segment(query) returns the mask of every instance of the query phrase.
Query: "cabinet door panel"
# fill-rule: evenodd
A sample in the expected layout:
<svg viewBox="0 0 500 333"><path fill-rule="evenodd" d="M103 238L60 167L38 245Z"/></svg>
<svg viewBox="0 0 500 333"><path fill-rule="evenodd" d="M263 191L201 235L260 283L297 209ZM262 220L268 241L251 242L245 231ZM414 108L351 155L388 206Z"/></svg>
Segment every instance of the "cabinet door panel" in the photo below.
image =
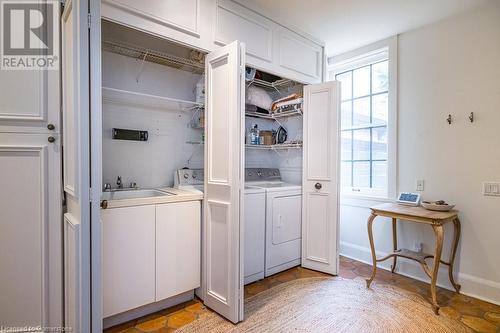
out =
<svg viewBox="0 0 500 333"><path fill-rule="evenodd" d="M198 35L199 21L199 4L200 0L150 0L146 1L126 0L107 0L107 2L114 4L127 10L135 12L149 19L191 34Z"/></svg>
<svg viewBox="0 0 500 333"><path fill-rule="evenodd" d="M200 253L201 231L201 208L199 200L190 202L173 203L157 205L156 212L156 301L168 298L199 287L200 285L200 266L201 262Z"/></svg>
<svg viewBox="0 0 500 333"><path fill-rule="evenodd" d="M133 207L108 209L102 210L103 250L103 314L105 318L155 301L155 205Z"/></svg>
<svg viewBox="0 0 500 333"><path fill-rule="evenodd" d="M0 134L0 182L2 186L0 193L1 212L0 224L0 323L6 326L43 326L60 325L62 321L62 281L61 234L60 149L57 135L55 144L48 144L46 134Z"/></svg>
<svg viewBox="0 0 500 333"><path fill-rule="evenodd" d="M277 43L278 51L278 65L308 78L309 81L316 82L321 82L322 60L323 54L322 47L294 33L281 27L278 31Z"/></svg>
<svg viewBox="0 0 500 333"><path fill-rule="evenodd" d="M222 0L218 2L217 6L216 33L216 43L225 45L235 40L243 41L246 46L246 54L270 62L272 61L272 45L273 39L272 22L257 14L231 1Z"/></svg>

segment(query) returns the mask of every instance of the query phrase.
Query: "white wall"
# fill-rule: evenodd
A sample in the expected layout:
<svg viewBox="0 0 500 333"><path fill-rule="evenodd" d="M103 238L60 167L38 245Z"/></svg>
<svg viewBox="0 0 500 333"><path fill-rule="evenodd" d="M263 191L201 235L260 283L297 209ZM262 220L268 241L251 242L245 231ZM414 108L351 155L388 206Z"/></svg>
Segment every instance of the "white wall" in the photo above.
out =
<svg viewBox="0 0 500 333"><path fill-rule="evenodd" d="M187 126L193 113L176 110L167 110L104 102L103 107L103 183L110 183L114 188L117 176L121 176L126 187L133 180L141 187L156 187L173 185L173 175L175 170L186 166L194 168L203 166L203 146L197 146L186 144L187 140L200 140L202 131L191 129ZM194 101L195 97L193 91L200 75L152 63L145 62L138 83L136 78L140 68L140 61L127 57L103 51L103 86L108 87L185 100ZM143 130L149 131L149 140L145 142L117 140L112 140L112 128L119 128ZM188 165L188 159L193 157Z"/></svg>
<svg viewBox="0 0 500 333"><path fill-rule="evenodd" d="M425 179L424 199L443 199L457 204L462 224L462 235L457 264L458 279L464 293L500 304L500 198L481 196L482 181L500 181L500 2L493 2L468 12L416 30L401 34L398 43L398 191L415 191L415 179ZM341 253L360 260L371 262L366 229L366 223L370 210L366 207L378 203L343 198L341 210ZM431 227L400 222L398 231L400 247L413 248L415 241L423 242L425 252L433 252L434 238ZM375 222L375 238L377 249L382 253L392 251L391 224L381 219ZM421 271L419 264L398 259L402 264L398 270L402 273L428 280ZM450 247L452 228L446 228L445 260ZM445 265L439 280L440 284L449 287ZM475 115L475 123L469 123L468 117L472 110ZM445 120L448 114L452 114L453 122L450 127Z"/></svg>

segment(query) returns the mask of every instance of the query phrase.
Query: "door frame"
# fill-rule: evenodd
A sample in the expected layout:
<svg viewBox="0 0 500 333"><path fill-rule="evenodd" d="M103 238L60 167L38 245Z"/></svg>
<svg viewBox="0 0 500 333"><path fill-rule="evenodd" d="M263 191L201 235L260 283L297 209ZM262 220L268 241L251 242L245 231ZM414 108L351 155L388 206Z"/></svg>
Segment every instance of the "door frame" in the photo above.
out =
<svg viewBox="0 0 500 333"><path fill-rule="evenodd" d="M100 204L102 184L102 75L101 26L101 0L89 0L89 73L90 93L89 97L90 101L90 136L89 138L90 146L90 238L87 250L90 254L90 292L91 296L90 317L91 332L103 332L102 265L102 244L101 211Z"/></svg>

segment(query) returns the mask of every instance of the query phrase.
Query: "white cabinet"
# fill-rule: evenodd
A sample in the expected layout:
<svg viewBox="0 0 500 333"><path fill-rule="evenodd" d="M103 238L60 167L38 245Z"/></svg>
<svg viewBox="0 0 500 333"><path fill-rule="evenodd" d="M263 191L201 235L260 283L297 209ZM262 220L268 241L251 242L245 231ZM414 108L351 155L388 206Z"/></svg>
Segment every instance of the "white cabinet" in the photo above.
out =
<svg viewBox="0 0 500 333"><path fill-rule="evenodd" d="M157 205L156 210L156 301L168 298L199 287L200 285L200 253L201 233L200 228L201 206L199 201L186 202L163 204Z"/></svg>
<svg viewBox="0 0 500 333"><path fill-rule="evenodd" d="M62 324L62 228L60 176L60 146L56 143L47 143L47 134L16 134L0 132L0 183L2 187L0 195L0 324L7 326L49 326ZM58 140L59 136L53 135Z"/></svg>
<svg viewBox="0 0 500 333"><path fill-rule="evenodd" d="M284 27L236 2L229 0L218 0L217 4L215 24L215 44L220 45L225 45L237 40L245 43L246 51L246 64L253 67L284 77L306 83L317 83L322 81L323 51L322 46Z"/></svg>
<svg viewBox="0 0 500 333"><path fill-rule="evenodd" d="M196 288L200 286L200 245L201 239L200 222L201 207L199 201L184 202L106 209L102 210L103 240L103 289L104 309L103 314L105 318L116 314L171 297Z"/></svg>
<svg viewBox="0 0 500 333"><path fill-rule="evenodd" d="M220 45L225 45L230 43L235 40L245 42L247 58L246 59L248 64L259 65L262 61L270 65L273 60L273 22L258 14L230 0L219 0L217 2L215 42Z"/></svg>
<svg viewBox="0 0 500 333"><path fill-rule="evenodd" d="M323 55L323 47L283 27L279 27L275 32L275 44L276 64L281 67L280 72L283 76L300 80L310 83L317 83L322 81Z"/></svg>
<svg viewBox="0 0 500 333"><path fill-rule="evenodd" d="M101 10L103 18L140 30L187 45L207 50L210 48L213 40L213 21L215 14L215 0L153 0L145 1L123 0L103 0Z"/></svg>
<svg viewBox="0 0 500 333"><path fill-rule="evenodd" d="M102 210L103 242L102 246L103 252L103 314L105 318L155 301L155 205L142 206L108 209Z"/></svg>

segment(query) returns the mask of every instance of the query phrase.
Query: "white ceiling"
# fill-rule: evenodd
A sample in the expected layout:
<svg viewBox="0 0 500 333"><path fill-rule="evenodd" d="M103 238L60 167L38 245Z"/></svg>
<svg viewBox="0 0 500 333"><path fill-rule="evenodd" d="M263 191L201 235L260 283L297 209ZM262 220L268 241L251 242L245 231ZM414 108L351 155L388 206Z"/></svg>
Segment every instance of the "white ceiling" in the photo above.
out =
<svg viewBox="0 0 500 333"><path fill-rule="evenodd" d="M292 28L297 28L325 42L327 55L336 55L356 48L439 20L467 10L488 1L499 1L497 0L237 0L242 4L275 20L280 23Z"/></svg>

